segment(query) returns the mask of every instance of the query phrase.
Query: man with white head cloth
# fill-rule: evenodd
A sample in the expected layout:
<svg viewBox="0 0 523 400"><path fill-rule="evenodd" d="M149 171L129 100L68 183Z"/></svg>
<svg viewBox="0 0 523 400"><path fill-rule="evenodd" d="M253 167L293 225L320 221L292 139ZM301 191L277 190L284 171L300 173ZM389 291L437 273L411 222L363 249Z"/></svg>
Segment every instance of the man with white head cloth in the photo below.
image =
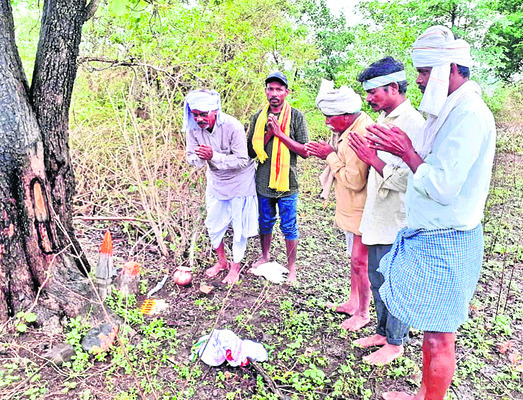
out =
<svg viewBox="0 0 523 400"><path fill-rule="evenodd" d="M376 351L362 358L367 362L378 365L388 364L403 354L404 346L409 340L409 326L390 314L379 294L379 290L384 280L383 275L378 271L380 259L390 250L398 232L407 225L404 201L410 169L400 158L391 154L371 149L366 140L355 132L351 132L349 138L351 147L362 161L370 165L367 187L367 197L361 223L362 242L368 247L368 272L377 316L376 333L369 337L359 339L354 343L363 347L382 346ZM389 56L374 62L359 75L357 80L361 82L367 94L367 101L374 111L380 111L377 121L378 124L394 125L406 132L411 139L418 135L425 120L421 114L414 108L406 97L407 83L404 67L402 63Z"/></svg>
<svg viewBox="0 0 523 400"><path fill-rule="evenodd" d="M317 106L325 116L327 125L332 132L329 142L321 141L317 143L313 142L306 143L306 150L311 155L327 161L328 166L321 179L324 190L323 194L327 197L331 181L335 182L336 212L335 221L337 226L344 231L347 239L347 250L351 257L351 293L347 302L337 307L336 311L346 313L353 316L342 323L342 328L352 331L358 331L370 321L369 310L371 292L367 268L367 247L362 243L359 229L366 198L366 190L368 165L359 159L355 152L350 148L348 138L349 132L354 131L365 137L367 126L373 123L372 119L361 109L362 102L360 96L351 89L345 86L334 90L334 82L323 80L316 101Z"/></svg>
<svg viewBox="0 0 523 400"><path fill-rule="evenodd" d="M457 40L447 27L435 26L426 30L414 43L412 56L418 75L416 82L424 94L420 107L429 114L421 136L412 141L398 127L389 129L375 125L367 129L374 134L372 141L374 148L392 153L402 158L411 170L406 195L407 228L400 231L390 251L381 261L379 270L386 278L380 289L380 294L390 313L405 323L424 331L423 352L423 375L419 392L414 397L402 392L383 393L385 399L442 400L452 380L455 367L455 331L468 319L468 307L479 279L483 253L483 242L481 221L490 183L495 147L495 126L492 114L481 98L481 91L478 85L468 79L471 62L469 45L464 40Z"/></svg>
<svg viewBox="0 0 523 400"><path fill-rule="evenodd" d="M248 237L256 236L258 232L258 207L255 183L255 165L248 155L246 135L243 125L233 117L222 112L220 96L216 91L198 90L189 93L185 99L183 129L186 133L186 157L190 165L199 168L207 166L206 206L207 216L205 222L213 248L217 250L218 262L206 271L206 275L210 277L217 275L220 271L229 269L229 273L222 282L232 284L238 281L241 261L244 257ZM233 228L232 263L228 262L224 247L223 238L230 224Z"/></svg>

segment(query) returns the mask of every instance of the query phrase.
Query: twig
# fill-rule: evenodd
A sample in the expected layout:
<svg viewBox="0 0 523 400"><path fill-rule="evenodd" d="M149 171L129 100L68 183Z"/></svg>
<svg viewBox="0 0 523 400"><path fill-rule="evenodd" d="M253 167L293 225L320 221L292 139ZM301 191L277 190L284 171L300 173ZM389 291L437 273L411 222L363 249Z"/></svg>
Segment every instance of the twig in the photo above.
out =
<svg viewBox="0 0 523 400"><path fill-rule="evenodd" d="M75 220L96 221L134 221L148 223L151 221L145 219L130 217L122 217L100 216L91 216L93 217L85 216L76 216L72 218Z"/></svg>
<svg viewBox="0 0 523 400"><path fill-rule="evenodd" d="M280 398L280 399L284 400L288 399L288 397L284 395L274 381L264 370L261 366L257 364L258 363L250 358L249 359L249 360L254 369L263 377L272 392Z"/></svg>

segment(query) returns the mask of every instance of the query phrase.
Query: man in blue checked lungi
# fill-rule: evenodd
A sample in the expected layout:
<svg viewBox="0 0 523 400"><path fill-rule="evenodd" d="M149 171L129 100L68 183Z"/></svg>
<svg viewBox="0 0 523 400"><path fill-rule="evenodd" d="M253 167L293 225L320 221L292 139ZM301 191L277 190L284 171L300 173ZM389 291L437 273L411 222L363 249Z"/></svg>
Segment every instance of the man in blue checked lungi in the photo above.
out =
<svg viewBox="0 0 523 400"><path fill-rule="evenodd" d="M220 96L216 91L197 90L189 93L185 100L183 129L186 133L186 154L189 164L198 168L207 167L206 205L207 217L205 221L213 248L217 251L218 259L217 263L206 271L207 276L212 277L224 270L230 270L222 282L232 284L239 280L240 263L244 256L247 244L247 238L258 234L258 207L255 183L255 165L248 155L246 134L243 125L233 117L222 112ZM232 263L228 262L223 241L224 235L231 224L233 230Z"/></svg>
<svg viewBox="0 0 523 400"><path fill-rule="evenodd" d="M390 313L408 325L424 331L423 350L423 375L420 389L415 396L400 392L383 393L383 399L442 400L451 382L455 367L455 333L459 326L467 320L469 304L478 282L483 254L483 240L481 222L489 187L495 149L495 126L492 114L483 101L479 86L469 79L470 47L464 40L457 40L448 28L436 25L426 30L414 43L412 57L418 73L417 84L424 94L419 108L428 114L421 134L412 141L401 129L373 125L367 129L375 135L371 140L371 148L396 154L411 168L406 195L407 228L400 231L389 253L381 259L379 271L384 275L384 282L380 289L380 294Z"/></svg>

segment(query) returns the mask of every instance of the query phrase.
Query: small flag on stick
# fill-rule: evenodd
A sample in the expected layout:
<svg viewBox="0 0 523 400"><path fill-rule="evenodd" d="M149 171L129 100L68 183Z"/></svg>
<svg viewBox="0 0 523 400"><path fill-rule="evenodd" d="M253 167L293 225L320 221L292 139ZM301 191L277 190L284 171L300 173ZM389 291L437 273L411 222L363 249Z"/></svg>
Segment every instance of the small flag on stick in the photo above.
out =
<svg viewBox="0 0 523 400"><path fill-rule="evenodd" d="M115 273L113 266L113 250L112 237L110 232L108 229L104 236L101 246L99 259L96 270L96 287L102 302L111 292L111 283L112 277Z"/></svg>

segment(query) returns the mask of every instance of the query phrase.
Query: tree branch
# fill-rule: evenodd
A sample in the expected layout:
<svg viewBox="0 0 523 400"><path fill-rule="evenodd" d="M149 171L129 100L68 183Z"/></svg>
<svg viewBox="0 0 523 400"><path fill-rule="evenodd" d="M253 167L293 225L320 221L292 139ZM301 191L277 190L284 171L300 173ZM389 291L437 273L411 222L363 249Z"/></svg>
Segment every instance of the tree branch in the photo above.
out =
<svg viewBox="0 0 523 400"><path fill-rule="evenodd" d="M100 1L101 0L91 0L89 4L86 6L85 11L85 17L84 21L87 21L93 17L99 5Z"/></svg>

